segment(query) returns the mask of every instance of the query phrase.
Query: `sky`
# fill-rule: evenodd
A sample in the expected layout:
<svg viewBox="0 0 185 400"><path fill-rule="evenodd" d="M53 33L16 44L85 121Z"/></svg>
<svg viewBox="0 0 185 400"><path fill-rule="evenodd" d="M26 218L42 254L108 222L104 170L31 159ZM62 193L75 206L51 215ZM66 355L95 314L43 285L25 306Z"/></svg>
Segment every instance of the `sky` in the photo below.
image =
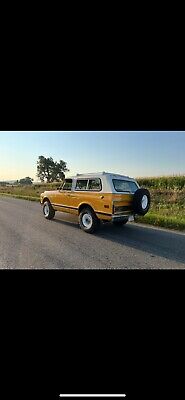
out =
<svg viewBox="0 0 185 400"><path fill-rule="evenodd" d="M185 132L80 132L4 132L0 131L0 181L9 180L16 180L29 176L36 181L40 180L36 176L37 161L39 156L52 157L55 161L64 160L70 170L65 176L75 175L81 173L104 171L117 173L130 176L135 178L139 177L168 175L179 174L185 174Z"/></svg>

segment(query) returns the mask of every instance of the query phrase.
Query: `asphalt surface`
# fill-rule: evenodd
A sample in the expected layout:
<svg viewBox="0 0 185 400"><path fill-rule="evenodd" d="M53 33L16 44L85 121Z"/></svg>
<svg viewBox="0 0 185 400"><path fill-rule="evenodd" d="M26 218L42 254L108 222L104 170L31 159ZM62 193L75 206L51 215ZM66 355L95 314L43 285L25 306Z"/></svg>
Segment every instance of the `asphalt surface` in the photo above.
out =
<svg viewBox="0 0 185 400"><path fill-rule="evenodd" d="M54 220L49 221L44 218L41 205L38 203L17 199L0 196L0 268L28 268L37 269L55 268L59 269L84 268L119 268L123 269L138 268L155 268L169 269L176 268L185 268L185 234L141 225L142 224L130 223L121 227L116 227L109 223L103 224L95 234L88 234L82 231L78 225L78 218L69 214L57 212Z"/></svg>

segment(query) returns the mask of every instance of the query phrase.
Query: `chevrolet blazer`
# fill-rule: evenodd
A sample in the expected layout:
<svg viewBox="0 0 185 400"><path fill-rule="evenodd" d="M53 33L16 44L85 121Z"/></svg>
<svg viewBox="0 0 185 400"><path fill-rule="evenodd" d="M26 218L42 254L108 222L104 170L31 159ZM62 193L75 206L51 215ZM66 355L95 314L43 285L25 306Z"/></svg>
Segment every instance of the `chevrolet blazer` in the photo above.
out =
<svg viewBox="0 0 185 400"><path fill-rule="evenodd" d="M150 192L146 189L140 188L137 182L132 178L126 176L104 172L99 173L79 174L73 177L65 179L64 183L56 190L46 191L40 195L40 202L43 207L43 211L45 219L53 219L56 211L60 211L78 215L79 219L79 225L85 232L92 233L98 228L100 221L106 222L111 221L116 225L126 224L129 221L133 221L135 215L144 215L148 212L150 205Z"/></svg>

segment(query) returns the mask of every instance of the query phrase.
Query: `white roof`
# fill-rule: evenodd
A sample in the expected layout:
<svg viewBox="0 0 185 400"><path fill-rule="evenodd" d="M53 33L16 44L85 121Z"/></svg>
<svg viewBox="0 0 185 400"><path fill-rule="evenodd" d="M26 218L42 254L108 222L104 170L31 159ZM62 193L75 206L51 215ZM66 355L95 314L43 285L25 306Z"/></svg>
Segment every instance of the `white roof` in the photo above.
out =
<svg viewBox="0 0 185 400"><path fill-rule="evenodd" d="M104 175L111 177L120 178L124 179L122 178L133 179L134 181L134 178L131 178L131 177L118 174L114 173L107 172L103 171L104 172L98 172L82 174L77 174L74 176L70 176L65 178L68 179L72 179L76 178L77 180L78 176L80 178L97 177Z"/></svg>

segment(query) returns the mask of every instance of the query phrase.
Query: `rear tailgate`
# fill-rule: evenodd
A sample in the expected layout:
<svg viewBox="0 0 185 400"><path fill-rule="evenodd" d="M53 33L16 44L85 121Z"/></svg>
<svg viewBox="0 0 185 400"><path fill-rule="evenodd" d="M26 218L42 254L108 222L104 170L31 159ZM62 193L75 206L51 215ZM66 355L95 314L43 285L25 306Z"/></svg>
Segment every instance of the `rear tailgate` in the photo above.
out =
<svg viewBox="0 0 185 400"><path fill-rule="evenodd" d="M112 196L112 213L118 215L118 214L125 215L129 215L133 213L133 205L132 207L133 201L133 194L116 194Z"/></svg>

